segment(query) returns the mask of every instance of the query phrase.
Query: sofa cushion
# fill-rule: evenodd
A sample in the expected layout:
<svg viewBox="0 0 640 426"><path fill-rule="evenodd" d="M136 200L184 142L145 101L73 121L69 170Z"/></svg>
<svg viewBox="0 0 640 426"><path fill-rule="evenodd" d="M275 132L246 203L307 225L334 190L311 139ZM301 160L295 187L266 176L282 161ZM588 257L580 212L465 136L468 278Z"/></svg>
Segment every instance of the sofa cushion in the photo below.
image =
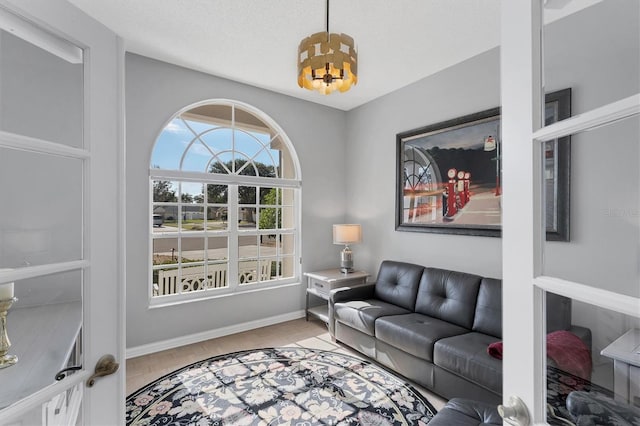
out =
<svg viewBox="0 0 640 426"><path fill-rule="evenodd" d="M481 277L466 273L433 268L425 268L421 279L416 301L415 312L420 313L452 323L468 329L472 329L477 297Z"/></svg>
<svg viewBox="0 0 640 426"><path fill-rule="evenodd" d="M502 362L488 355L487 348L489 344L499 341L498 338L480 333L471 332L469 333L442 339L436 342L434 349L434 363L438 366L453 373L461 376L496 393L502 393Z"/></svg>
<svg viewBox="0 0 640 426"><path fill-rule="evenodd" d="M408 263L392 261L382 261L379 271L375 286L375 297L381 300L404 308L413 311L415 305L416 295L424 267L417 265Z"/></svg>
<svg viewBox="0 0 640 426"><path fill-rule="evenodd" d="M411 312L395 305L375 299L369 299L367 300L334 303L334 316L335 320L358 330L371 336L375 336L375 330L374 325L377 318L387 315L399 315Z"/></svg>
<svg viewBox="0 0 640 426"><path fill-rule="evenodd" d="M472 330L500 338L502 337L502 301L501 280L489 278L482 278L480 285L477 300L474 320Z"/></svg>
<svg viewBox="0 0 640 426"><path fill-rule="evenodd" d="M404 315L386 316L378 319L375 323L375 335L377 339L417 357L433 363L434 345L441 338L467 333L469 330L432 317L415 313L411 313Z"/></svg>

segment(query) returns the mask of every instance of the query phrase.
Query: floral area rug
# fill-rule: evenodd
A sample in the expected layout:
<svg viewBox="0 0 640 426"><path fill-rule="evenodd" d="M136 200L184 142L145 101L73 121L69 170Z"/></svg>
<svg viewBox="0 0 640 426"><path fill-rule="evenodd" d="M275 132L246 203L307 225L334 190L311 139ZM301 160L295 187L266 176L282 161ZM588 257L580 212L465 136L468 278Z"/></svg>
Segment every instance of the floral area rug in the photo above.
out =
<svg viewBox="0 0 640 426"><path fill-rule="evenodd" d="M357 358L337 353L297 348L272 348L239 352L211 358L192 364L163 377L128 396L126 403L126 425L288 425L426 425L436 412L433 406L403 380L391 374L382 368Z"/></svg>

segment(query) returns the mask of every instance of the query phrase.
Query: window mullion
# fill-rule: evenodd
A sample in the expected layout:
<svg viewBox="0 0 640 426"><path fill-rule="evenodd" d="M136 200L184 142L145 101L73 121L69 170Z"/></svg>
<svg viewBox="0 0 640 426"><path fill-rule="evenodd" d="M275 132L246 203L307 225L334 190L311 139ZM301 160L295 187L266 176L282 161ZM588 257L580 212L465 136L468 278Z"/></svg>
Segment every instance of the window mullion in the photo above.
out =
<svg viewBox="0 0 640 426"><path fill-rule="evenodd" d="M271 178L267 178L259 176L244 176L197 172L173 170L166 170L154 168L150 168L149 172L151 179L158 180L165 180L202 183L219 184L237 184L261 186L278 186L284 188L300 188L301 182L293 179Z"/></svg>
<svg viewBox="0 0 640 426"><path fill-rule="evenodd" d="M231 134L232 148L231 150L233 154L232 157L232 174L237 174L236 167L237 154L235 132L236 132L235 127L235 111L236 113L235 105L231 105L231 126L232 132Z"/></svg>
<svg viewBox="0 0 640 426"><path fill-rule="evenodd" d="M238 260L239 244L238 240L239 236L238 227L238 185L228 185L228 230L229 234L228 241L228 251L229 255L228 262L228 273L227 277L230 288L233 290L237 288L239 283L238 276Z"/></svg>

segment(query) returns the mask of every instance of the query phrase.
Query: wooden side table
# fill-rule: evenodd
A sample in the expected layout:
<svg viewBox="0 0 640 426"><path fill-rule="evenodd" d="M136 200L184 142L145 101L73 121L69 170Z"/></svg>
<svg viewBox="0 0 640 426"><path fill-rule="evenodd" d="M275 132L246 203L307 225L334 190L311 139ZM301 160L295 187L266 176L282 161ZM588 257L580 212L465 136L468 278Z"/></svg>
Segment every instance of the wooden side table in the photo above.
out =
<svg viewBox="0 0 640 426"><path fill-rule="evenodd" d="M308 321L310 316L317 318L328 324L328 302L332 292L336 291L342 287L352 287L366 284L369 274L363 271L356 271L347 274L340 271L340 269L331 269L320 271L303 273L307 278L306 301L306 320ZM325 301L319 305L310 306L310 297L314 297Z"/></svg>
<svg viewBox="0 0 640 426"><path fill-rule="evenodd" d="M601 355L611 358L614 362L614 391L616 400L638 406L640 407L640 329L631 329L608 346L601 351Z"/></svg>

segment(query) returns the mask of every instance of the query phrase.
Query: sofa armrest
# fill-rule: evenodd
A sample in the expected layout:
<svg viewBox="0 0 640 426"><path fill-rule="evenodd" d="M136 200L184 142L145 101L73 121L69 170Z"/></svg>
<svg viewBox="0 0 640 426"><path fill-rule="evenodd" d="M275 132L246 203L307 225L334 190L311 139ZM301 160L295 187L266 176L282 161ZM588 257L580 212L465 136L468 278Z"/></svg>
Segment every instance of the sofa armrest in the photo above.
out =
<svg viewBox="0 0 640 426"><path fill-rule="evenodd" d="M335 335L335 329L334 306L335 303L344 302L354 300L364 300L373 298L375 291L375 283L371 283L352 287L341 287L332 292L328 304L328 328L332 339Z"/></svg>
<svg viewBox="0 0 640 426"><path fill-rule="evenodd" d="M343 287L339 288L332 292L330 299L330 304L333 305L334 303L347 301L354 300L361 300L370 299L374 297L375 283L368 283L370 284L361 285L353 287Z"/></svg>

